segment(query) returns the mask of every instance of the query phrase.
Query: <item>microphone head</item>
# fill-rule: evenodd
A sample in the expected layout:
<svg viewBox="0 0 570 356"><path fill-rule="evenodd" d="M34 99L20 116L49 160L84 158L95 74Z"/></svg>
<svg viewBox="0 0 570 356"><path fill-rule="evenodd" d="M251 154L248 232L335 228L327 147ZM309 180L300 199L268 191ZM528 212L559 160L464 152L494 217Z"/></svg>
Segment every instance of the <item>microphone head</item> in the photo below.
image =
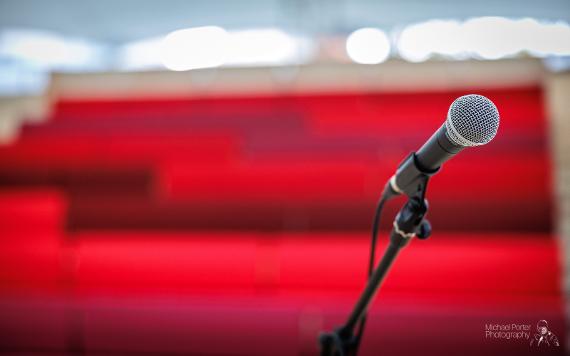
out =
<svg viewBox="0 0 570 356"><path fill-rule="evenodd" d="M459 146L468 147L483 145L491 141L496 135L499 125L499 113L493 102L484 96L473 94L469 94L458 98L451 104L445 124L446 128L446 135L450 141Z"/></svg>

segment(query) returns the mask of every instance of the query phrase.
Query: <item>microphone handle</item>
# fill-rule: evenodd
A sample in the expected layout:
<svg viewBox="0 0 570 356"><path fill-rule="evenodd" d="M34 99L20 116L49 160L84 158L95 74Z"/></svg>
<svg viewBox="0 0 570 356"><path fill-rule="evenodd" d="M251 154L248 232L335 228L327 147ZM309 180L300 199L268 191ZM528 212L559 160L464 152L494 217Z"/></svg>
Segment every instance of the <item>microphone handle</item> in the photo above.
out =
<svg viewBox="0 0 570 356"><path fill-rule="evenodd" d="M447 128L446 130L445 122L416 153L416 163L421 171L428 173L434 173L438 171L442 164L451 158L466 147L462 146L459 146L451 142L446 135Z"/></svg>
<svg viewBox="0 0 570 356"><path fill-rule="evenodd" d="M389 181L390 191L392 195L403 194L412 195L416 193L417 189L421 189L420 184L423 179L438 172L442 164L453 157L465 147L456 145L449 140L446 134L446 127L444 123L426 142L418 151L409 155L399 166L395 174Z"/></svg>

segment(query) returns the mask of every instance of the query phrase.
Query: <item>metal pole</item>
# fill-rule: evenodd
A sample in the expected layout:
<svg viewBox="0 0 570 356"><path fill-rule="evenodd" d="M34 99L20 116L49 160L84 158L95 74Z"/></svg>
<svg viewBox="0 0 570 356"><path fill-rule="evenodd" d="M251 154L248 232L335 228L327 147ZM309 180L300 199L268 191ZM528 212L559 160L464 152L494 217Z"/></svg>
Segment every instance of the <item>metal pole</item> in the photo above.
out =
<svg viewBox="0 0 570 356"><path fill-rule="evenodd" d="M370 278L365 289L362 293L347 321L343 328L350 330L353 330L367 310L374 297L382 284L389 270L400 251L402 246L391 242L388 246L382 258L374 272Z"/></svg>

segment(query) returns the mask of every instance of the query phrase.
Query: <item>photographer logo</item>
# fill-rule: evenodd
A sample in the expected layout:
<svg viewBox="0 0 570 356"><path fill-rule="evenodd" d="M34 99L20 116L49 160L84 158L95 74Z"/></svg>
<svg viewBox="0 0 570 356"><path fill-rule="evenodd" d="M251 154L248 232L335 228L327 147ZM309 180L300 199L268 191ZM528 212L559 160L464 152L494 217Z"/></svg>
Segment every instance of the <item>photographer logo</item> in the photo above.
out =
<svg viewBox="0 0 570 356"><path fill-rule="evenodd" d="M505 324L491 323L485 324L485 339L492 340L524 341L529 343L531 348L542 348L559 347L560 345L558 338L549 328L547 320L539 320L535 327L531 324L527 324L509 323Z"/></svg>

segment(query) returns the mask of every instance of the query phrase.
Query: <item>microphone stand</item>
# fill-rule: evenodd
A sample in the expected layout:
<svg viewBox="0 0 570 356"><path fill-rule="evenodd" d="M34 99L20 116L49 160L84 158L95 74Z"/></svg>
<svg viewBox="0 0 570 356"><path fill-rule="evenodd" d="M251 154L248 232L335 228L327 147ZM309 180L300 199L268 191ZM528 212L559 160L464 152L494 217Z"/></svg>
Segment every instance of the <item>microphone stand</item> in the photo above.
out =
<svg viewBox="0 0 570 356"><path fill-rule="evenodd" d="M418 165L413 152L402 163L399 167L398 172L405 179L399 179L409 183L403 188L396 185L393 178L386 188L383 198L389 199L394 196L403 193L408 195L408 202L401 208L394 221L390 236L390 242L376 268L369 278L366 286L345 324L331 332L323 333L318 337L321 348L320 356L351 356L357 354L359 342L359 337L354 335L354 331L357 325L367 313L368 308L373 300L392 265L402 248L406 246L414 236L424 240L431 235L431 227L428 221L424 218L428 209L428 205L425 196L428 181L431 175L437 172L425 172Z"/></svg>

